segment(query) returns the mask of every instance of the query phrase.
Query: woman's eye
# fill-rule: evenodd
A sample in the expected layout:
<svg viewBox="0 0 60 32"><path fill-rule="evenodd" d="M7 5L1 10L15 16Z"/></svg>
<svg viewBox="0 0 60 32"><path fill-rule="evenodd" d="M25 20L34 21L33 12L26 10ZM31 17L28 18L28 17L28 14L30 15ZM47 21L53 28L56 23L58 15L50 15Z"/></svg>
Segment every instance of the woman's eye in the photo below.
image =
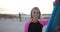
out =
<svg viewBox="0 0 60 32"><path fill-rule="evenodd" d="M35 12L34 13L35 15Z"/></svg>
<svg viewBox="0 0 60 32"><path fill-rule="evenodd" d="M39 14L39 12L36 13Z"/></svg>

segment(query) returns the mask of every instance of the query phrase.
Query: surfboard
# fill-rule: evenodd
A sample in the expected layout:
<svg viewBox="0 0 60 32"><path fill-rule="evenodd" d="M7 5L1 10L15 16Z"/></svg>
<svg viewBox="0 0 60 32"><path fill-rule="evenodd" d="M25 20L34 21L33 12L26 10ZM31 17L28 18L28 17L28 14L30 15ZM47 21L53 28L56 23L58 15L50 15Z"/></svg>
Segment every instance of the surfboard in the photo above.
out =
<svg viewBox="0 0 60 32"><path fill-rule="evenodd" d="M55 5L51 16L47 27L46 32L60 32L60 3L59 3ZM60 0L59 0L59 1L60 1Z"/></svg>

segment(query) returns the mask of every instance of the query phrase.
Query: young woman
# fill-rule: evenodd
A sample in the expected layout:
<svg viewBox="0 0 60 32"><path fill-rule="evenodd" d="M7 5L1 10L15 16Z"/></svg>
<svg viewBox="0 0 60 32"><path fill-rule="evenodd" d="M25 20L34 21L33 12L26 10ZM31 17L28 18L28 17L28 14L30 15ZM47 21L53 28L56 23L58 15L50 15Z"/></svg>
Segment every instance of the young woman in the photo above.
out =
<svg viewBox="0 0 60 32"><path fill-rule="evenodd" d="M48 22L48 20L41 20L41 13L38 7L34 7L31 11L31 19L26 23L24 28L25 28L24 32L42 32L42 28L45 24L46 26Z"/></svg>

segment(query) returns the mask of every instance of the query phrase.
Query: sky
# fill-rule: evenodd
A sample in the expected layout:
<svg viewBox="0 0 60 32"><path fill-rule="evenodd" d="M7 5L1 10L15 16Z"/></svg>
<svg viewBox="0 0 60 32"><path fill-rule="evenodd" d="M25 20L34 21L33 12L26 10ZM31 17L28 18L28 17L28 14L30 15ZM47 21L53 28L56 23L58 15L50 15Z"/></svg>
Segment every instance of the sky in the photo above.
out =
<svg viewBox="0 0 60 32"><path fill-rule="evenodd" d="M25 14L30 14L32 8L34 7L38 7L40 10L42 15L43 14L51 14L53 10L53 1L56 1L54 0L0 0L0 13L5 14L18 14L20 11L21 15L22 13Z"/></svg>

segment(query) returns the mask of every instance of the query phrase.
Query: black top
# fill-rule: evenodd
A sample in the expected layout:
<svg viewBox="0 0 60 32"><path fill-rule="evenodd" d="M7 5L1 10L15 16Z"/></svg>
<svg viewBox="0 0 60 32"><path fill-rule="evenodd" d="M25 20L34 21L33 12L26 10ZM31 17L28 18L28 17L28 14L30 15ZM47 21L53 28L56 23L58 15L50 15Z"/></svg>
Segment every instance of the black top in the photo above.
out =
<svg viewBox="0 0 60 32"><path fill-rule="evenodd" d="M32 23L32 21L29 25L28 32L42 32L42 29L43 25L39 23L39 21L36 23Z"/></svg>

